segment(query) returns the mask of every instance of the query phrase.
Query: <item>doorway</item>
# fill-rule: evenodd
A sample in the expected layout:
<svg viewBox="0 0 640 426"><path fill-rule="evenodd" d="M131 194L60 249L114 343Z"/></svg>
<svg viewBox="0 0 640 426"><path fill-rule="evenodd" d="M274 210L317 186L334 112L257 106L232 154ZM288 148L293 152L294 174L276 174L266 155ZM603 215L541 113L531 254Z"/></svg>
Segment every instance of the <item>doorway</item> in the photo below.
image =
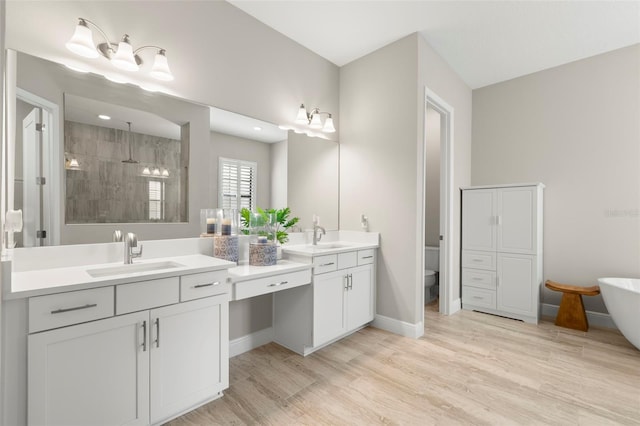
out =
<svg viewBox="0 0 640 426"><path fill-rule="evenodd" d="M23 229L21 233L7 235L7 247L33 247L59 244L60 204L60 193L61 167L59 157L58 127L59 109L55 104L21 89L16 90L16 112L14 157L15 163L13 186L13 210L22 210L23 222Z"/></svg>
<svg viewBox="0 0 640 426"><path fill-rule="evenodd" d="M454 288L452 268L453 232L452 216L453 206L453 164L452 160L453 138L453 126L454 112L452 107L436 94L427 88L425 95L425 124L423 154L423 194L422 198L423 218L422 222L424 227L421 236L422 242L421 247L439 247L438 274L438 310L441 314L448 315L456 311L453 300ZM427 301L429 297L425 297L425 274L422 274L421 287L423 300ZM425 271L425 253L422 257L422 271ZM423 305L423 319L424 317L424 302Z"/></svg>

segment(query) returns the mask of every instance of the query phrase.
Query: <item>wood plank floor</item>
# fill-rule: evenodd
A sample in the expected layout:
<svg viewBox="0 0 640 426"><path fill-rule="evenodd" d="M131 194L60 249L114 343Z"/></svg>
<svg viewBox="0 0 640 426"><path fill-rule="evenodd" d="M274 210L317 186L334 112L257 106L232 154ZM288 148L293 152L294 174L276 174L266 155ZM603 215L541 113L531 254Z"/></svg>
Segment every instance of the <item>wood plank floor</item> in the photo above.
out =
<svg viewBox="0 0 640 426"><path fill-rule="evenodd" d="M430 305L425 312L425 335L419 339L410 339L369 327L305 358L272 343L233 358L230 362L230 387L223 397L169 423L173 426L227 424L263 424L267 425L318 424L350 425L363 424L447 425L451 424L526 425L640 425L640 353L619 332L592 327L587 333L556 327L550 319L535 325L466 310L451 316L439 316L436 305Z"/></svg>

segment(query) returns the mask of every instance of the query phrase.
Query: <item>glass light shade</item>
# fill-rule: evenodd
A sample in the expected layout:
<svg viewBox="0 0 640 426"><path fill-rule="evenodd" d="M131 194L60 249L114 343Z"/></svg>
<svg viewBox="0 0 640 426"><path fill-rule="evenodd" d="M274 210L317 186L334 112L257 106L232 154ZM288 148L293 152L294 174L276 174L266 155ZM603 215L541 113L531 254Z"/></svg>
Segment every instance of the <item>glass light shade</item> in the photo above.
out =
<svg viewBox="0 0 640 426"><path fill-rule="evenodd" d="M167 169L163 169L162 172L162 176L167 177L169 176L169 171Z"/></svg>
<svg viewBox="0 0 640 426"><path fill-rule="evenodd" d="M328 133L332 133L336 132L336 130L333 123L333 119L330 117L328 117L325 121L324 126L322 129L322 131Z"/></svg>
<svg viewBox="0 0 640 426"><path fill-rule="evenodd" d="M155 168L152 173L153 173L154 176L159 176L160 174L160 170L157 168Z"/></svg>
<svg viewBox="0 0 640 426"><path fill-rule="evenodd" d="M81 56L89 58L97 58L99 55L92 38L92 33L84 21L81 21L76 27L75 31L72 37L65 45L69 50Z"/></svg>
<svg viewBox="0 0 640 426"><path fill-rule="evenodd" d="M306 124L308 123L308 119L307 112L303 104L299 108L295 122L302 124Z"/></svg>
<svg viewBox="0 0 640 426"><path fill-rule="evenodd" d="M145 167L142 172L143 175L150 175L151 173L150 169L148 168L150 167Z"/></svg>
<svg viewBox="0 0 640 426"><path fill-rule="evenodd" d="M79 166L78 160L74 158L72 158L69 163L69 167L72 168L78 168Z"/></svg>
<svg viewBox="0 0 640 426"><path fill-rule="evenodd" d="M321 121L320 116L319 114L314 114L311 121L309 125L310 128L315 129L322 129L323 127L323 125Z"/></svg>
<svg viewBox="0 0 640 426"><path fill-rule="evenodd" d="M111 63L118 68L129 71L138 71L139 67L135 60L132 47L127 41L123 40L119 44L116 52L111 59Z"/></svg>
<svg viewBox="0 0 640 426"><path fill-rule="evenodd" d="M151 70L150 75L155 78L162 81L172 81L174 78L168 66L168 62L164 50L160 50L155 56L155 59Z"/></svg>

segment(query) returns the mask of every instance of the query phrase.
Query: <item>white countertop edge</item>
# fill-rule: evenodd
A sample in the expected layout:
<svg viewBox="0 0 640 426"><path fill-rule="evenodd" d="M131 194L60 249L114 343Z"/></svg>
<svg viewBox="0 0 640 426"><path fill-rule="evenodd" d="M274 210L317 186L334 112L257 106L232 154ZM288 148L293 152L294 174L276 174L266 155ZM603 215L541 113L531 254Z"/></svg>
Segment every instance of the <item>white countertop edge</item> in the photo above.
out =
<svg viewBox="0 0 640 426"><path fill-rule="evenodd" d="M228 269L232 284L254 279L268 277L280 274L309 270L313 267L313 265L285 260L279 260L276 265L266 266L238 265L239 266Z"/></svg>
<svg viewBox="0 0 640 426"><path fill-rule="evenodd" d="M134 264L154 263L168 261L179 263L185 266L160 270L136 272L95 278L88 274L86 270L105 268L124 265L120 262L36 270L12 273L11 280L11 290L3 294L3 300L10 300L78 290L89 289L108 286L190 274L228 269L236 266L235 263L201 254L191 254L193 255L174 256L163 258L156 258L134 261Z"/></svg>
<svg viewBox="0 0 640 426"><path fill-rule="evenodd" d="M342 247L316 251L308 244L300 245L294 245L287 247L285 244L282 248L283 253L293 254L311 257L316 256L321 256L360 250L374 248L379 248L379 244L375 243L356 243L348 241L334 241L332 242L326 242L332 244L339 243L343 243L347 245L346 247Z"/></svg>

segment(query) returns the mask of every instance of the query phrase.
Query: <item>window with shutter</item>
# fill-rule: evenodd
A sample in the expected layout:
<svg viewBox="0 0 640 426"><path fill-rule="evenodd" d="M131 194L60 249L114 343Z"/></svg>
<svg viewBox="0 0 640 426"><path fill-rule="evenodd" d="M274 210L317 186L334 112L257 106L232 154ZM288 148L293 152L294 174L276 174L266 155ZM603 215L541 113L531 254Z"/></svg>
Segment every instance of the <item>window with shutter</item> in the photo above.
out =
<svg viewBox="0 0 640 426"><path fill-rule="evenodd" d="M258 163L219 157L219 208L228 209L238 209L246 208L251 210L256 208L257 168Z"/></svg>
<svg viewBox="0 0 640 426"><path fill-rule="evenodd" d="M164 220L164 187L165 183L160 181L149 180L149 220Z"/></svg>

